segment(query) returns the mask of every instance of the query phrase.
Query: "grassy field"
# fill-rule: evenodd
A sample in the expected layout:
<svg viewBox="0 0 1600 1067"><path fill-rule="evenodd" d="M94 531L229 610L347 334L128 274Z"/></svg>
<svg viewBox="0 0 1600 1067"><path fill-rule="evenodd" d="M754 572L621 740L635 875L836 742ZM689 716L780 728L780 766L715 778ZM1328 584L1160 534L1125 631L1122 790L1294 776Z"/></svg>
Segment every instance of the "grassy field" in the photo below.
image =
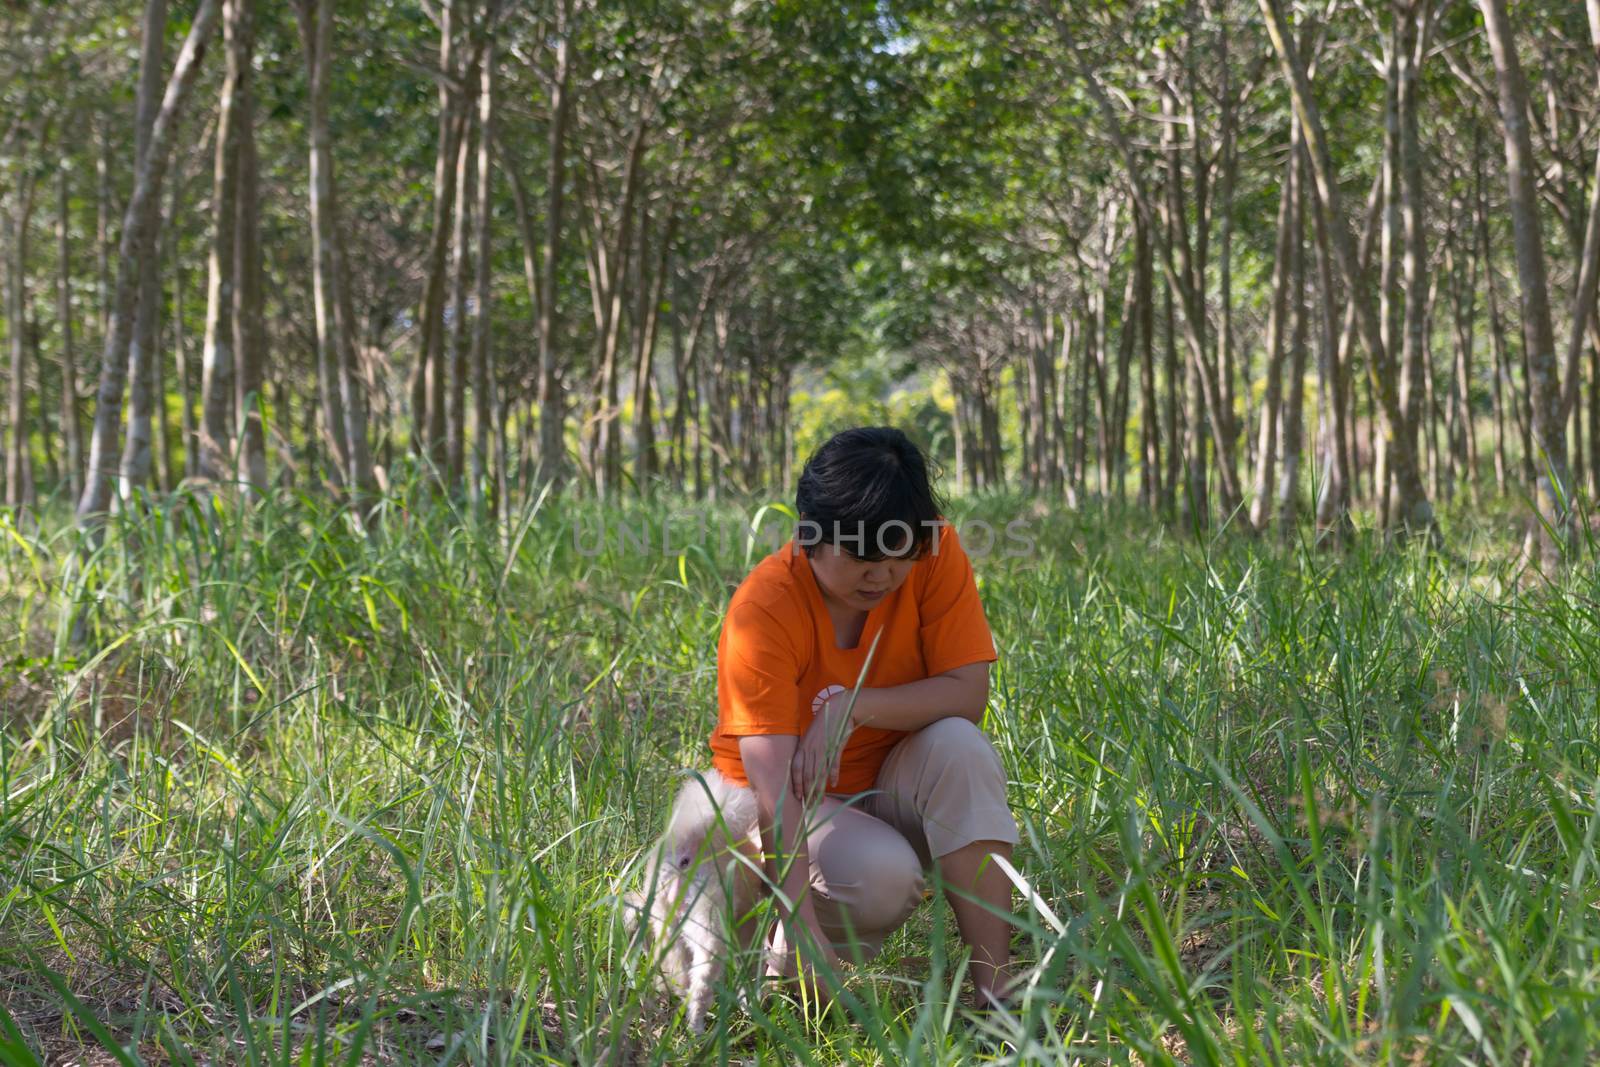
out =
<svg viewBox="0 0 1600 1067"><path fill-rule="evenodd" d="M1345 553L1168 533L1143 516L1063 512L1005 497L961 500L958 514L1029 519L1035 553L976 563L1000 653L986 727L1005 760L1024 841L1016 861L1042 897L1015 944L1035 978L1028 1010L1038 1031L1012 1052L969 1024L953 994L962 964L941 907L925 906L820 1022L723 998L704 1037L687 1034L677 1004L652 989L616 918L612 882L660 826L680 767L707 765L721 608L765 542L639 550L614 537L592 555L598 523L753 519L763 502L611 506L548 499L497 528L421 498L388 502L381 540L366 540L324 502L290 496L248 511L185 497L116 522L86 584L63 521L0 534L0 1062L799 1063L1576 1063L1600 1057L1600 611L1592 562L1550 583L1514 571L1508 520L1447 516L1448 555L1357 543ZM67 642L66 601L85 604L91 640Z"/></svg>

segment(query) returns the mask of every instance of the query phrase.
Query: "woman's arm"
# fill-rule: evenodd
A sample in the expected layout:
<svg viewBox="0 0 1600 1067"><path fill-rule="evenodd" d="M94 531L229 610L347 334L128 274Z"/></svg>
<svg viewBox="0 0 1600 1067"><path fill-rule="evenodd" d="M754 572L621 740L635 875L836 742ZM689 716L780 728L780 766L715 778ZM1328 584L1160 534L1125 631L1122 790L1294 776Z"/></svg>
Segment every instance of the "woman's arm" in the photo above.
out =
<svg viewBox="0 0 1600 1067"><path fill-rule="evenodd" d="M944 717L958 716L980 724L986 707L990 683L988 662L975 662L926 678L896 686L879 688L861 688L851 713L852 727L867 726L884 729L912 731ZM846 691L832 698L848 705L850 695Z"/></svg>
<svg viewBox="0 0 1600 1067"><path fill-rule="evenodd" d="M858 725L885 729L914 731L942 718L961 717L980 724L986 706L989 686L989 662L969 663L937 675L896 686L860 689L852 709L849 690L834 694L825 702L800 740L791 765L791 790L801 796L810 796L836 784L845 740ZM851 720L846 729L844 718L848 711Z"/></svg>
<svg viewBox="0 0 1600 1067"><path fill-rule="evenodd" d="M793 975L798 932L793 925L796 921L804 925L821 950L824 962L832 966L837 958L817 919L810 887L810 863L804 831L806 815L801 801L790 788L790 764L799 741L794 735L747 735L739 738L740 755L746 775L756 795L764 868L768 877L795 907L786 907L780 899L779 908L787 928L783 941L785 958L778 962L782 973Z"/></svg>

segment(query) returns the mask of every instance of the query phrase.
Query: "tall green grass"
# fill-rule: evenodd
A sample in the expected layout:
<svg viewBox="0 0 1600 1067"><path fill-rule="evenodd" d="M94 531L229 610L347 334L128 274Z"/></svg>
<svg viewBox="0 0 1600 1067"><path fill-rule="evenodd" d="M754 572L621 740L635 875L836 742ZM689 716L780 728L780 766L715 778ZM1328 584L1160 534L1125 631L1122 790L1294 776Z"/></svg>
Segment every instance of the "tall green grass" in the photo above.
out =
<svg viewBox="0 0 1600 1067"><path fill-rule="evenodd" d="M1600 887L1595 874L1600 807L1600 612L1592 564L1545 583L1517 574L1491 520L1450 517L1451 557L1359 541L1346 551L1170 535L1139 514L1068 512L1002 495L961 501L957 512L995 522L1026 514L1037 551L976 562L1000 654L986 727L1003 756L1024 838L1015 865L1034 893L1015 945L1032 978L1023 1020L974 1021L958 1003L961 951L942 908L924 907L819 1022L780 1004L737 1008L730 984L704 1037L687 1034L677 1004L653 989L616 920L612 882L660 827L680 767L707 765L721 608L767 543L682 536L698 513L722 522L754 517L764 501L609 505L545 497L494 525L410 490L384 500L380 537L367 537L324 499L286 494L261 503L183 495L119 515L98 554L84 560L63 516L4 518L0 565L0 1062L50 1061L89 1047L120 1062L681 1063L688 1062L1575 1063L1600 1055ZM613 536L590 555L599 523L656 531L645 553ZM660 521L671 511L681 552L660 552ZM90 640L68 642L73 613L82 611Z"/></svg>

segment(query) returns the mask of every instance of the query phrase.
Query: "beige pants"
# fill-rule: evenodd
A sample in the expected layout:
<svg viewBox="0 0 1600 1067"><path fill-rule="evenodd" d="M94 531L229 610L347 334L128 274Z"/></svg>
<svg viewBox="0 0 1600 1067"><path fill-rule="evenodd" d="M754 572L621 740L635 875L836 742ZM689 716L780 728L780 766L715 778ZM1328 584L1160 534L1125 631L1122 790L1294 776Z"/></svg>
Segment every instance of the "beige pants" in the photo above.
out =
<svg viewBox="0 0 1600 1067"><path fill-rule="evenodd" d="M870 959L880 951L885 938L908 918L923 899L926 873L936 859L976 841L1019 842L1018 830L1006 803L1006 777L1000 759L980 729L966 718L950 717L936 721L903 739L891 750L879 772L874 789L854 796L824 796L807 835L811 891L819 924L844 959Z"/></svg>

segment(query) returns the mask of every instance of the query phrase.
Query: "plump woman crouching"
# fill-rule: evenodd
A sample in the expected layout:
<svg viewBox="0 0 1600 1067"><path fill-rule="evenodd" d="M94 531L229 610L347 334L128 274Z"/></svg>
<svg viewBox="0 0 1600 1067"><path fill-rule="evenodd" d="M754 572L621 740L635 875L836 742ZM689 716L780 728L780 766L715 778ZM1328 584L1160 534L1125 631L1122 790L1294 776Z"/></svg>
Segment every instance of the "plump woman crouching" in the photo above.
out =
<svg viewBox="0 0 1600 1067"><path fill-rule="evenodd" d="M980 728L996 652L968 558L934 495L922 453L899 429L876 427L841 431L809 458L798 483L796 536L757 565L730 598L717 649L719 719L710 739L714 765L731 782L752 787L757 799L760 848L768 878L783 891L767 973L791 977L844 956L869 960L921 902L928 876L937 869L971 958L970 972L980 1005L1004 998L1008 977L1011 882L989 855L1009 858L1019 832L1006 803L1006 777L1000 759ZM873 646L871 665L852 706L850 694Z"/></svg>

